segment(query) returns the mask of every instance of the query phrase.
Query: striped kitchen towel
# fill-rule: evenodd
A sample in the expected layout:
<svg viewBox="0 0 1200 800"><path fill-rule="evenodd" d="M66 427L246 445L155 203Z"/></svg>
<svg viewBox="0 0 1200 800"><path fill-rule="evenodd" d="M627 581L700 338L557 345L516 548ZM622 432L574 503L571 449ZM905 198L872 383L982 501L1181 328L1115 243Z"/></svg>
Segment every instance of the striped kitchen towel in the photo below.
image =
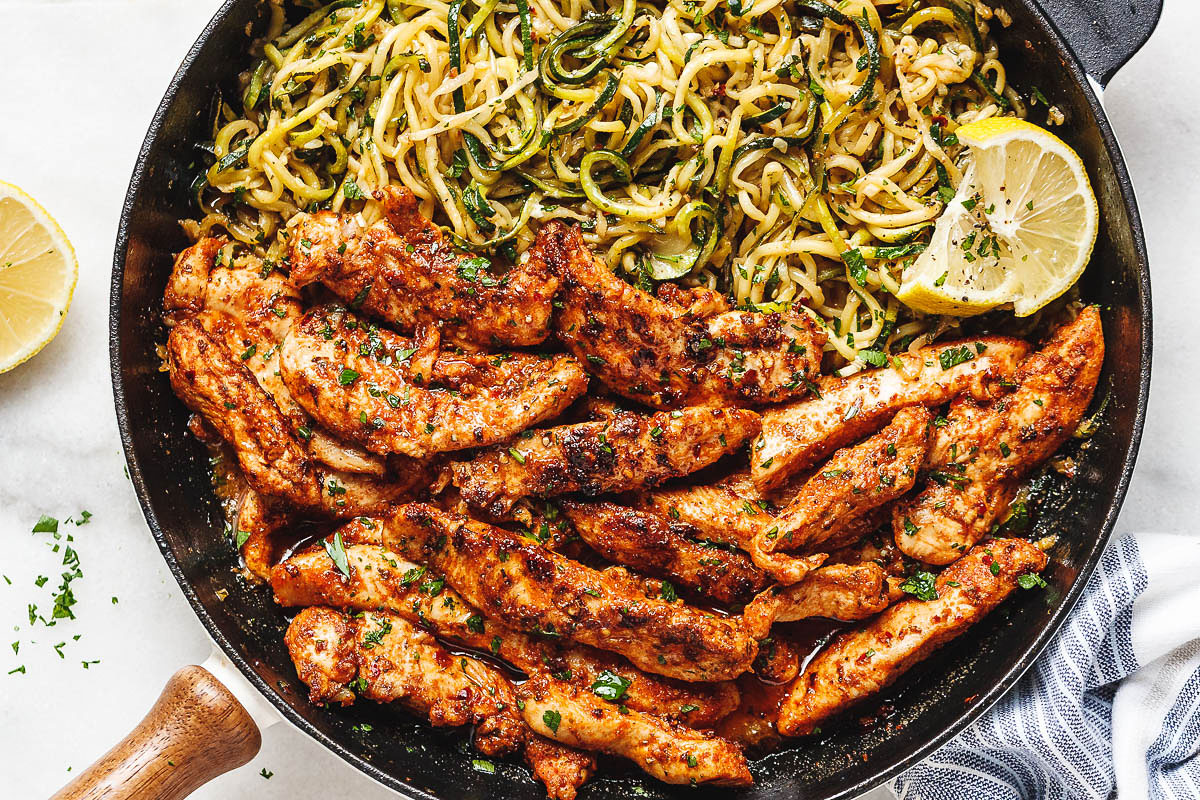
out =
<svg viewBox="0 0 1200 800"><path fill-rule="evenodd" d="M1114 539L1062 630L1027 675L991 710L938 752L867 798L894 796L903 800L1096 800L1189 799L1200 798L1200 573L1200 537L1148 533Z"/></svg>

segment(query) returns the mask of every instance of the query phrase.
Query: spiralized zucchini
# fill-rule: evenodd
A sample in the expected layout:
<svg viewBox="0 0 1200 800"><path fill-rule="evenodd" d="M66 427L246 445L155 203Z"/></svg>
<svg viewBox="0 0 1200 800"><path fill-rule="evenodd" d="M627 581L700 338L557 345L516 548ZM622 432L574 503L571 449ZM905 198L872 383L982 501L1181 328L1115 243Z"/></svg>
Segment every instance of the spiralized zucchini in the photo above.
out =
<svg viewBox="0 0 1200 800"><path fill-rule="evenodd" d="M281 260L288 222L298 211L324 208L361 214L367 223L381 215L370 193L387 183L407 185L460 247L515 261L531 243L539 220L562 218L582 224L588 241L612 268L643 288L670 278L723 290L741 307L768 311L796 303L827 326L835 361L847 369L878 362L887 351L919 347L957 324L955 319L924 317L904 308L891 294L958 181L956 127L973 119L1024 112L987 33L991 10L970 0L600 0L341 0L318 7L272 0L267 34L252 47L258 61L241 76L241 96L222 104L211 147L213 161L194 186L203 214L193 233L221 228L268 259Z"/></svg>

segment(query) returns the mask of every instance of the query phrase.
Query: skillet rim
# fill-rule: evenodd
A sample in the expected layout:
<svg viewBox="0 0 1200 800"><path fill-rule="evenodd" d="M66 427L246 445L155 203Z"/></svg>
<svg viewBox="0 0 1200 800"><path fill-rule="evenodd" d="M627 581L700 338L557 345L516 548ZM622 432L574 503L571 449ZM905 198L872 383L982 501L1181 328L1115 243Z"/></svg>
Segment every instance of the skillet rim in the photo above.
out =
<svg viewBox="0 0 1200 800"><path fill-rule="evenodd" d="M1128 490L1142 439L1148 402L1153 343L1151 290L1147 247L1134 189L1121 151L1091 77L1085 71L1075 52L1035 0L1014 0L1060 56L1072 82L1081 90L1094 118L1124 204L1137 263L1137 293L1142 306L1140 322L1139 386L1129 445L1121 460L1121 474L1087 556L1057 610L1041 622L1041 630L1008 671L941 730L883 768L866 767L863 777L822 800L844 800L885 783L924 759L971 724L1008 692L1039 657L1074 608L1108 544ZM292 725L386 788L416 800L443 800L379 768L314 727L258 673L218 625L184 573L157 518L135 448L122 371L120 326L125 270L134 207L148 172L148 157L164 126L186 74L234 7L253 0L224 0L182 60L156 109L136 159L119 220L110 288L109 353L117 423L130 478L146 522L175 580L208 634L250 683Z"/></svg>

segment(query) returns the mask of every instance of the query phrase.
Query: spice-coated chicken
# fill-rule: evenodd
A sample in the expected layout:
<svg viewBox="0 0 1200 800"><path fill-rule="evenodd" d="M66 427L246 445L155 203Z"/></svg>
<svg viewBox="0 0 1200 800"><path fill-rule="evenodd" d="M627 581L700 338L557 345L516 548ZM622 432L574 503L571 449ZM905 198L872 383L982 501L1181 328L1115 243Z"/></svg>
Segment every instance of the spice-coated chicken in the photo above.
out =
<svg viewBox="0 0 1200 800"><path fill-rule="evenodd" d="M647 574L660 576L719 602L729 604L744 602L768 585L769 579L744 553L707 540L691 525L662 518L655 514L604 502L590 503L561 499L558 504L581 539L608 560L629 566Z"/></svg>
<svg viewBox="0 0 1200 800"><path fill-rule="evenodd" d="M387 187L376 193L386 218L364 228L355 217L326 211L300 215L290 238L291 279L298 287L319 281L349 305L409 333L431 324L440 326L446 341L477 346L529 346L541 343L548 334L552 299L558 287L558 280L544 271L520 266L503 275L493 275L485 258L459 253L432 222L420 214L417 198L406 188Z"/></svg>
<svg viewBox="0 0 1200 800"><path fill-rule="evenodd" d="M795 472L813 466L823 457L880 429L901 408L918 405L932 408L943 404L965 391L986 399L995 384L1008 378L1028 352L1028 345L1020 340L1003 337L988 337L926 347L916 352L891 357L891 365L845 377L827 377L818 381L814 397L763 412L763 431L751 445L753 482L764 491L779 487Z"/></svg>
<svg viewBox="0 0 1200 800"><path fill-rule="evenodd" d="M639 712L623 713L618 704L604 701L594 691L564 685L543 672L518 688L526 721L539 734L570 746L624 756L661 781L672 784L711 784L733 786L751 785L752 780L744 755L737 745L713 734L699 731Z"/></svg>
<svg viewBox="0 0 1200 800"><path fill-rule="evenodd" d="M313 702L353 703L356 695L351 686L363 697L383 703L397 703L430 721L436 727L473 726L472 745L485 755L502 756L521 751L554 800L571 800L595 770L594 757L538 736L524 723L512 683L496 668L469 656L451 654L427 633L392 612L374 611L354 616L328 608L305 608L291 624L284 638L300 678L309 686Z"/></svg>
<svg viewBox="0 0 1200 800"><path fill-rule="evenodd" d="M775 586L765 591L745 607L743 615L748 628L756 638L766 638L772 624L818 617L847 621L864 619L884 609L889 603L886 574L880 566L868 562L855 565L839 564L824 566L811 572L799 583L789 586Z"/></svg>
<svg viewBox="0 0 1200 800"><path fill-rule="evenodd" d="M1009 504L1020 482L1051 455L1074 433L1092 399L1104 358L1104 346L1099 313L1095 307L1085 308L1073 322L1060 328L1041 349L1021 363L1013 378L1016 386L1012 393L984 406L964 397L952 405L946 426L938 428L929 458L930 478L922 492L897 504L893 514L893 529L897 546L909 556L931 564L948 564L987 534Z"/></svg>
<svg viewBox="0 0 1200 800"><path fill-rule="evenodd" d="M562 301L554 323L557 336L576 357L613 392L657 408L702 405L723 406L779 402L804 395L818 371L824 336L807 316L800 311L769 314L726 310L713 314L722 305L709 300L684 307L677 302L665 302L621 280L588 250L578 229L552 220L541 227L527 261L536 271L549 271L562 281Z"/></svg>
<svg viewBox="0 0 1200 800"><path fill-rule="evenodd" d="M778 731L785 736L809 735L827 718L888 686L929 653L965 631L994 608L1016 588L1019 577L1040 572L1046 566L1047 556L1032 543L1019 539L1004 539L978 546L938 575L926 598L914 597L887 608L879 617L839 637L815 657L791 685L779 711Z"/></svg>
<svg viewBox="0 0 1200 800"><path fill-rule="evenodd" d="M271 581L277 603L291 607L325 605L364 611L387 608L445 640L491 654L530 674L546 670L586 689L607 673L629 684L622 701L628 708L683 721L696 727L709 727L738 705L739 696L732 682L687 683L644 672L619 656L584 645L573 644L554 637L532 635L485 616L435 573L379 546L383 521L358 520L341 528L349 576L340 571L325 548L316 548L294 555L274 568ZM373 539L374 543L349 544L354 540Z"/></svg>
<svg viewBox="0 0 1200 800"><path fill-rule="evenodd" d="M759 429L758 414L748 410L696 407L645 415L623 411L603 420L526 432L509 444L486 449L470 461L453 463L454 481L467 503L495 514L503 513L522 497L555 495L578 492L591 497L601 493L649 488L671 478L693 473L740 449Z"/></svg>
<svg viewBox="0 0 1200 800"><path fill-rule="evenodd" d="M206 420L235 451L241 471L251 487L261 494L281 498L302 509L342 517L370 513L405 495L412 488L404 483L387 483L369 476L333 471L316 462L305 448L301 436L240 360L230 353L222 341L208 332L197 318L178 323L168 335L167 358L171 386L183 402Z"/></svg>
<svg viewBox="0 0 1200 800"><path fill-rule="evenodd" d="M755 642L745 633L740 620L707 613L678 601L670 602L635 591L628 583L607 580L605 574L554 553L515 533L443 512L429 505L415 503L399 507L386 521L384 545L409 559L426 564L444 574L447 582L489 617L504 620L521 630L558 637L620 653L644 671L691 681L729 680L748 670L758 650Z"/></svg>
<svg viewBox="0 0 1200 800"><path fill-rule="evenodd" d="M901 410L887 427L859 444L839 450L804 483L795 497L756 538L758 549L768 552L777 550L796 551L808 550L836 537L852 522L868 512L905 494L915 483L929 446L929 427L933 417L923 406Z"/></svg>
<svg viewBox="0 0 1200 800"><path fill-rule="evenodd" d="M165 316L171 326L189 319L198 319L206 330L225 344L228 351L242 362L297 431L305 431L305 446L315 459L336 470L384 476L386 468L383 459L334 438L312 422L304 410L295 400L281 378L278 354L280 344L293 324L303 314L303 305L298 293L270 263L249 255L229 259L229 241L210 236L181 252L173 268L164 297Z"/></svg>
<svg viewBox="0 0 1200 800"><path fill-rule="evenodd" d="M419 459L440 452L483 446L508 439L527 428L560 413L587 389L587 377L573 357L564 354L544 357L519 352L494 355L479 353L437 353L436 337L432 343L407 339L331 305L308 310L293 326L280 349L280 369L287 386L300 405L327 428L377 454L398 453Z"/></svg>

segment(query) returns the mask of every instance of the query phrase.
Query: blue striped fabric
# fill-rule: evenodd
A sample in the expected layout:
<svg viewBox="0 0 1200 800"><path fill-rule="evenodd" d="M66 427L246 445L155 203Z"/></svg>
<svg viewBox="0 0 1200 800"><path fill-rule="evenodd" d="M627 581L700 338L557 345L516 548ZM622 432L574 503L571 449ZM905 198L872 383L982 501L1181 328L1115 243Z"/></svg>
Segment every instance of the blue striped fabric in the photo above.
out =
<svg viewBox="0 0 1200 800"><path fill-rule="evenodd" d="M891 789L903 800L1107 800L1117 788L1112 745L1113 698L1118 682L1140 668L1131 641L1133 603L1149 584L1136 539L1127 535L1110 545L1078 604L1056 638L1028 674L994 708L938 752L897 779ZM1146 753L1153 798L1200 798L1197 783L1200 773L1193 761L1200 731L1200 675L1196 673L1168 713L1161 734Z"/></svg>

